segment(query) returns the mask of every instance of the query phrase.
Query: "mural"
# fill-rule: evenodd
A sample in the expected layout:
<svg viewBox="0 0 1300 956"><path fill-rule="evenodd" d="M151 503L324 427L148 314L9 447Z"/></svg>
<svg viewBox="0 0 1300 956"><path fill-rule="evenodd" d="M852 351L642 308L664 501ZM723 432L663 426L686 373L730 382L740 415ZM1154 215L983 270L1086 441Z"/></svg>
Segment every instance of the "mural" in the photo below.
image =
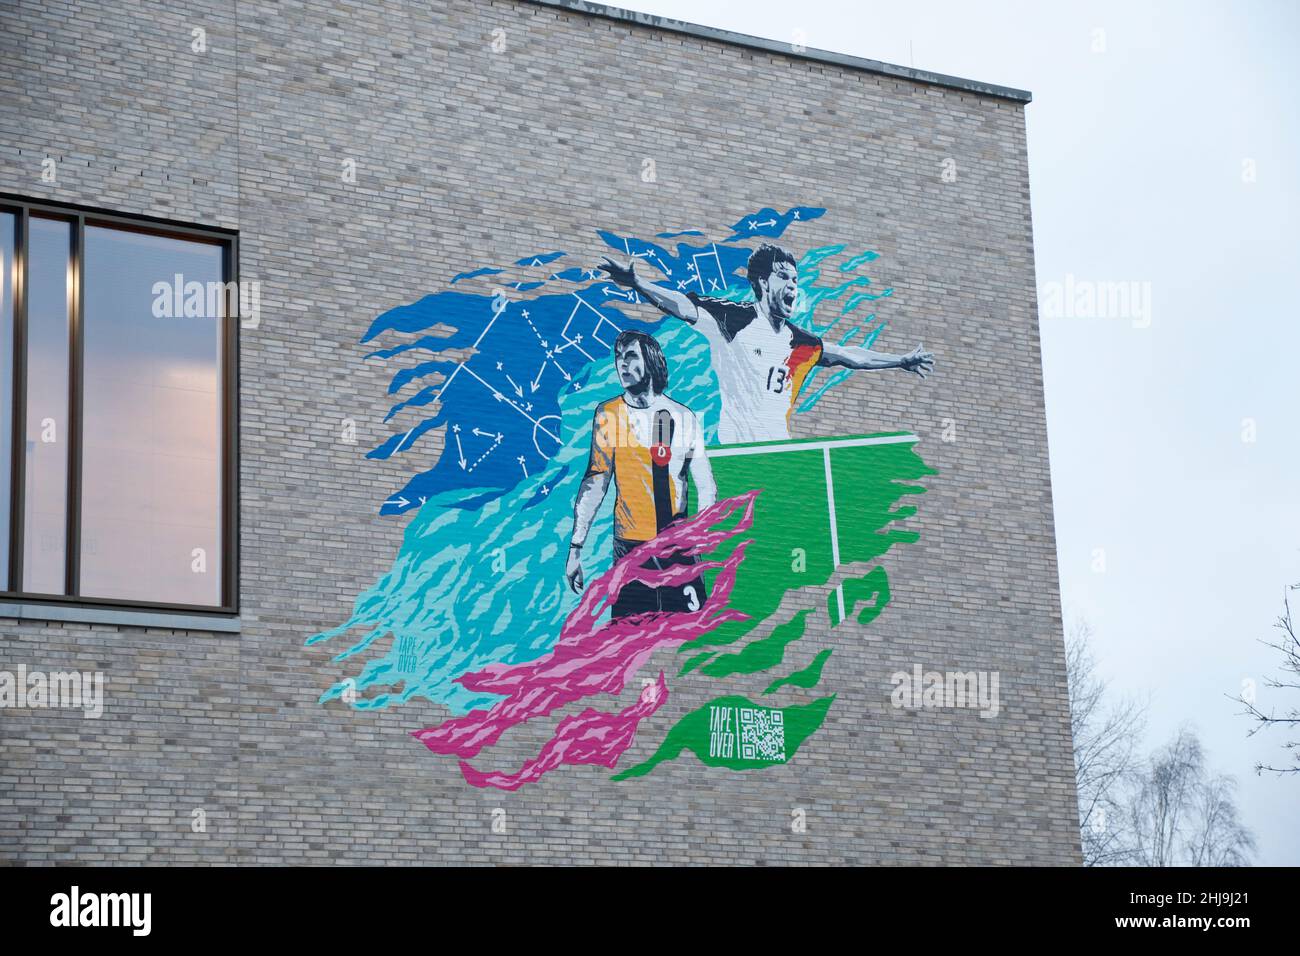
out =
<svg viewBox="0 0 1300 956"><path fill-rule="evenodd" d="M864 271L878 254L837 244L795 252L787 233L828 211L797 206L781 214L769 207L735 221L716 242L702 229L667 230L648 240L596 230L612 253L594 265L551 250L460 273L442 290L378 316L361 340L391 343L367 355L368 362L401 359L388 390L396 398L384 420L420 418L368 453L370 459L412 461L410 479L377 502L381 516L413 513L391 570L357 599L350 619L306 642L340 645L333 659L354 672L321 693L361 710L433 702L451 715L412 734L434 754L456 758L468 784L514 791L565 765L599 765L621 782L689 753L706 766L752 771L788 762L824 721L836 695L823 676L832 648L810 650L812 617L824 613L831 628L850 617L869 624L890 601L884 553L918 535L902 527L929 473L907 431L792 440L791 424L855 371L891 371L925 378L935 358L921 346L897 355L874 349L886 326L870 309L888 296ZM546 728L544 744L519 766L485 770L502 735L530 720ZM664 672L644 673L652 655L676 652L676 682L698 697L667 708L672 689ZM787 608L789 598L812 587L828 593L825 611ZM621 760L639 734L658 742L648 758L630 766ZM443 451L431 456L428 439L442 429Z"/></svg>

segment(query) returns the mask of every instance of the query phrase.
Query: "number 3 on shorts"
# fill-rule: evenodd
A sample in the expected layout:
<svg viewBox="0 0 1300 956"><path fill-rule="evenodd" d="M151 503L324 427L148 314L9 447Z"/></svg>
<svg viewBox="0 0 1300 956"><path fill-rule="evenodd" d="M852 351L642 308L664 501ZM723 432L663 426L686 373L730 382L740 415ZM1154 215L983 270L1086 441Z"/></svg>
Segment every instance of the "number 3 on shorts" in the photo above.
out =
<svg viewBox="0 0 1300 956"><path fill-rule="evenodd" d="M686 597L689 611L695 611L699 609L699 601L698 594L694 586L691 585L684 588L683 592Z"/></svg>

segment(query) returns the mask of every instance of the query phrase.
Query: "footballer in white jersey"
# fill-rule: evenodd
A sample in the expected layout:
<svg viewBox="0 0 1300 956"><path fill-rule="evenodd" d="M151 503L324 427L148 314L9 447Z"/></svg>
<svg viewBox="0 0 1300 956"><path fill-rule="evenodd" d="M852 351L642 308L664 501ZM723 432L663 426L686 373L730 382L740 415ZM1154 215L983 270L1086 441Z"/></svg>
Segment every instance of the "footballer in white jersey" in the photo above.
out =
<svg viewBox="0 0 1300 956"><path fill-rule="evenodd" d="M632 289L667 314L690 323L708 338L721 398L718 440L724 444L790 439L789 422L797 396L809 372L816 366L838 366L853 369L903 369L922 376L933 367L934 355L919 347L904 355L891 355L856 346L829 344L790 322L798 290L797 263L792 255L780 247L764 243L748 259L747 276L756 298L752 303L735 303L676 291L650 283L636 274L634 261L623 267L606 258L601 267L617 284Z"/></svg>

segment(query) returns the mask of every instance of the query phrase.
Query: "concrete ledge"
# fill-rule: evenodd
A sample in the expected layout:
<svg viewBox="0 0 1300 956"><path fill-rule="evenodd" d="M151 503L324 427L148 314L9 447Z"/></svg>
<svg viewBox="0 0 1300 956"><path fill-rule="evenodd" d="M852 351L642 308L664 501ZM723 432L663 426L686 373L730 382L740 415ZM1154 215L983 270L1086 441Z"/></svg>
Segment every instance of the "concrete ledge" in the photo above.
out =
<svg viewBox="0 0 1300 956"><path fill-rule="evenodd" d="M689 23L579 0L525 0L527 2L694 36L844 67L1007 100L1023 104L1032 102L1032 94L1027 91L980 82L833 52L806 48L796 51L792 44L711 27Z"/></svg>
<svg viewBox="0 0 1300 956"><path fill-rule="evenodd" d="M136 610L88 606L48 605L31 603L14 603L0 602L0 618L15 618L22 621L64 622L90 624L101 624L220 633L239 633L241 629L241 618L147 610Z"/></svg>

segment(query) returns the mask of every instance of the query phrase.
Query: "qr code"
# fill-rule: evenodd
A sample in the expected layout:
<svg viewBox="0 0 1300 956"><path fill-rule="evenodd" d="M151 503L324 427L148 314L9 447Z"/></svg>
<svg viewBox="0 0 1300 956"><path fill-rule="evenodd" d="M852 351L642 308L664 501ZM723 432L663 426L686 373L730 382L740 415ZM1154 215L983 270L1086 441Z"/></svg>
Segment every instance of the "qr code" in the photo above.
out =
<svg viewBox="0 0 1300 956"><path fill-rule="evenodd" d="M739 708L739 722L741 737L741 755L743 759L756 760L781 761L786 760L783 715L781 711L755 708Z"/></svg>

